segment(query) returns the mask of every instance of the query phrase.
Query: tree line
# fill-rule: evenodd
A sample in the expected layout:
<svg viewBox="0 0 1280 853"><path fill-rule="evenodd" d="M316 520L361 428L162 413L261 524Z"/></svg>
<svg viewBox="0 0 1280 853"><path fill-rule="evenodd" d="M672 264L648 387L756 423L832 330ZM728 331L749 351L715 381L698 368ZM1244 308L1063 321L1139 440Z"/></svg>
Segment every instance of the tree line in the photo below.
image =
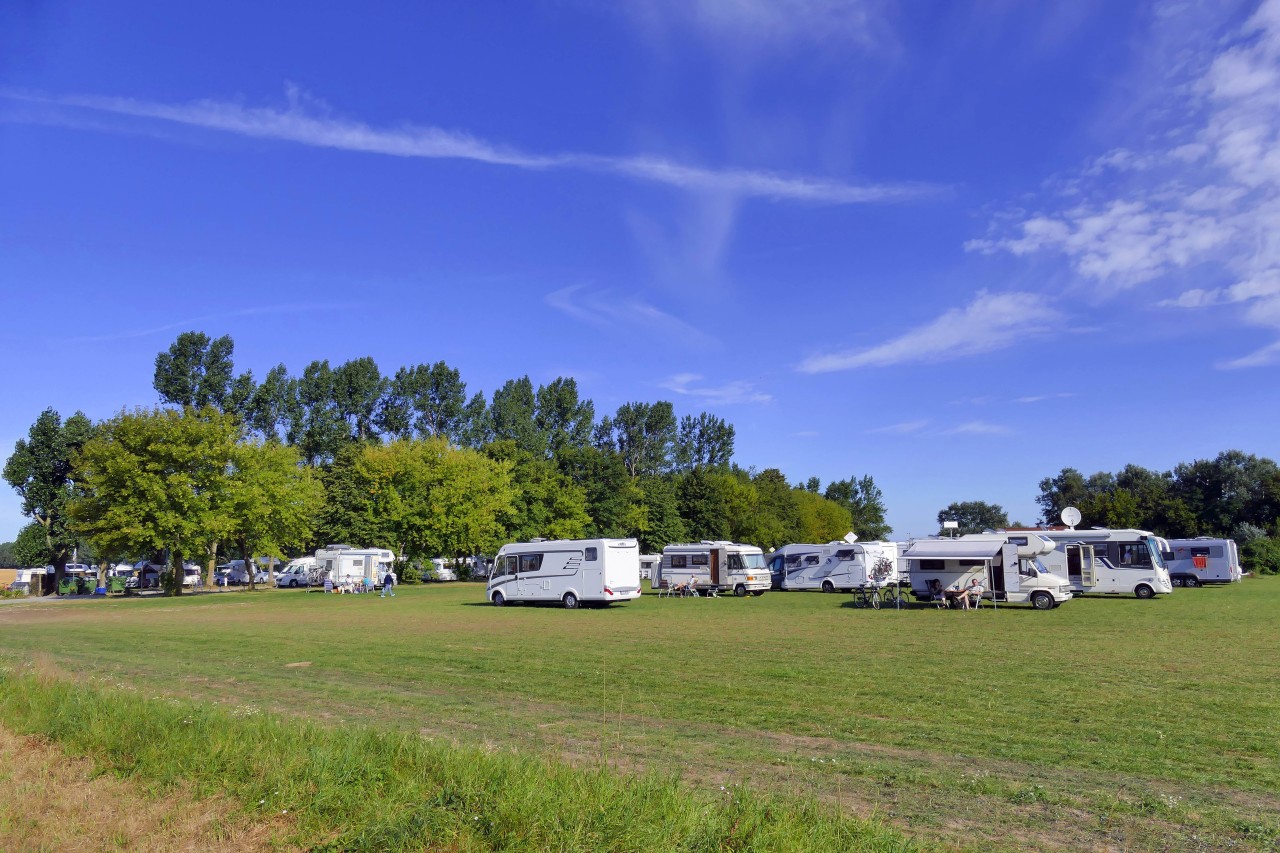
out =
<svg viewBox="0 0 1280 853"><path fill-rule="evenodd" d="M371 357L334 366L315 360L295 377L281 363L258 382L250 371L236 372L233 339L187 331L156 357L153 381L161 405L122 413L96 424L79 412L63 420L53 409L41 414L5 464L4 477L18 492L30 522L9 549L23 564L52 564L59 581L74 549L101 564L164 552L171 563L170 590L180 592L183 560L203 562L210 577L220 555L284 557L333 541L393 549L407 562L491 552L504 542L532 538L635 537L647 552L681 540L733 539L771 548L791 541L830 541L853 529L865 540L889 536L882 493L868 474L823 485L815 478L792 486L777 468L745 469L733 462L735 431L731 423L706 412L678 418L671 402L630 402L597 419L593 402L580 396L575 379L562 377L536 388L527 376L508 381L491 395L469 394L459 372L441 361L382 373Z"/></svg>

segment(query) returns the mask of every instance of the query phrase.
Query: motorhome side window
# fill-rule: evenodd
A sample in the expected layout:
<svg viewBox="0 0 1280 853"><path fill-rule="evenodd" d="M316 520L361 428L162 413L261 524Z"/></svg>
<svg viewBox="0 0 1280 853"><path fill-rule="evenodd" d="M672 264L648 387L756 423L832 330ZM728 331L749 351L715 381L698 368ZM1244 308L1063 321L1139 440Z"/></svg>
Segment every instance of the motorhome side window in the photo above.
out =
<svg viewBox="0 0 1280 853"><path fill-rule="evenodd" d="M740 555L736 554L730 554L728 562L729 569L731 572L736 571L745 571L745 566Z"/></svg>
<svg viewBox="0 0 1280 853"><path fill-rule="evenodd" d="M798 567L800 564L800 555L789 555L785 557L787 567Z"/></svg>
<svg viewBox="0 0 1280 853"><path fill-rule="evenodd" d="M705 553L692 554L691 564L695 566L704 566L709 565L709 555Z"/></svg>
<svg viewBox="0 0 1280 853"><path fill-rule="evenodd" d="M543 554L522 554L519 558L519 570L521 573L532 572L537 572L540 568Z"/></svg>
<svg viewBox="0 0 1280 853"><path fill-rule="evenodd" d="M1192 547L1190 550L1192 557L1204 557L1221 558L1223 555L1223 548L1220 546L1212 546L1210 547Z"/></svg>
<svg viewBox="0 0 1280 853"><path fill-rule="evenodd" d="M959 562L960 567L965 568L973 568L985 566L985 561L978 559L960 559Z"/></svg>
<svg viewBox="0 0 1280 853"><path fill-rule="evenodd" d="M848 561L854 559L854 551L851 549L842 549L836 552L837 559L841 561Z"/></svg>
<svg viewBox="0 0 1280 853"><path fill-rule="evenodd" d="M671 568L687 568L687 560L685 555L671 555Z"/></svg>
<svg viewBox="0 0 1280 853"><path fill-rule="evenodd" d="M931 571L940 572L945 570L945 560L937 559L921 559L919 563L921 571Z"/></svg>
<svg viewBox="0 0 1280 853"><path fill-rule="evenodd" d="M585 549L584 559L587 561L597 561L597 547L589 547Z"/></svg>
<svg viewBox="0 0 1280 853"><path fill-rule="evenodd" d="M804 565L809 566L818 565L820 561L819 559L819 555L815 554L809 554L804 556Z"/></svg>
<svg viewBox="0 0 1280 853"><path fill-rule="evenodd" d="M1118 566L1151 566L1150 554L1145 543L1125 543L1118 546Z"/></svg>
<svg viewBox="0 0 1280 853"><path fill-rule="evenodd" d="M495 561L493 571L494 577L500 577L512 575L515 572L517 564L517 557L512 555L500 557Z"/></svg>

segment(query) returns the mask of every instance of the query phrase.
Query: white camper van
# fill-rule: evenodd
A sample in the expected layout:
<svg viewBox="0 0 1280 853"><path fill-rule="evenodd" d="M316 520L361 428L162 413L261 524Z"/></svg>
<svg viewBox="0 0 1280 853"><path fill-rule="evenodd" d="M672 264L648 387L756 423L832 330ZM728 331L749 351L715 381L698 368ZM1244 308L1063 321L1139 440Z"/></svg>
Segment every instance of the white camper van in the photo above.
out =
<svg viewBox="0 0 1280 853"><path fill-rule="evenodd" d="M639 545L635 539L602 539L584 540L547 540L507 544L497 551L487 585L487 598L496 606L519 601L561 602L566 609L575 609L583 602L601 602L606 604L633 600L641 595L639 571Z"/></svg>
<svg viewBox="0 0 1280 853"><path fill-rule="evenodd" d="M830 593L836 591L850 592L856 589L878 589L899 583L899 544L894 542L871 541L867 542L834 542L824 548L825 557L817 565L807 564L794 571L788 571L783 581L783 588L789 590L819 590Z"/></svg>
<svg viewBox="0 0 1280 853"><path fill-rule="evenodd" d="M1173 587L1162 554L1161 540L1146 530L1094 528L1085 530L1066 528L1047 528L1032 530L1006 529L1000 533L1012 536L1034 534L1053 541L1057 549L1039 559L1049 570L1067 576L1074 592L1115 595L1131 594L1140 599L1149 599L1158 594L1172 593ZM1081 562L1078 568L1071 558L1070 545L1090 545L1093 550L1093 560Z"/></svg>
<svg viewBox="0 0 1280 853"><path fill-rule="evenodd" d="M1199 537L1194 539L1178 539L1168 540L1164 555L1166 560L1171 583L1176 587L1196 587L1206 584L1224 584L1241 580L1243 573L1239 559L1237 546L1233 539L1214 539L1206 537Z"/></svg>
<svg viewBox="0 0 1280 853"><path fill-rule="evenodd" d="M313 585L314 576L318 568L318 562L315 557L301 557L289 561L282 570L276 573L275 581L278 588L290 588L305 587Z"/></svg>
<svg viewBox="0 0 1280 853"><path fill-rule="evenodd" d="M720 590L733 592L735 596L761 595L771 587L771 576L765 564L762 550L758 547L726 541L713 541L705 540L699 543L669 545L664 548L658 576L654 582L654 587L690 584L699 591Z"/></svg>
<svg viewBox="0 0 1280 853"><path fill-rule="evenodd" d="M348 545L330 545L316 551L315 555L321 582L326 575L335 585L350 582L363 582L366 578L372 579L375 585L380 586L386 573L391 570L396 558L395 552L385 549L358 549Z"/></svg>
<svg viewBox="0 0 1280 853"><path fill-rule="evenodd" d="M766 556L766 564L770 572L772 589L789 589L785 582L788 575L817 567L824 559L831 554L840 543L821 544L807 543L798 543L785 545Z"/></svg>
<svg viewBox="0 0 1280 853"><path fill-rule="evenodd" d="M984 597L997 602L1017 603L1028 602L1037 609L1046 610L1056 607L1072 598L1068 579L1050 572L1037 562L1039 557L1054 550L1053 542L1033 536L1018 536L1028 540L1024 543L1015 543L1002 534L972 534L956 538L938 538L915 540L902 555L907 561L912 594L917 600L930 601L949 590L963 590L975 577L985 589Z"/></svg>
<svg viewBox="0 0 1280 853"><path fill-rule="evenodd" d="M642 580L653 580L655 572L661 562L661 555L640 555L640 576Z"/></svg>

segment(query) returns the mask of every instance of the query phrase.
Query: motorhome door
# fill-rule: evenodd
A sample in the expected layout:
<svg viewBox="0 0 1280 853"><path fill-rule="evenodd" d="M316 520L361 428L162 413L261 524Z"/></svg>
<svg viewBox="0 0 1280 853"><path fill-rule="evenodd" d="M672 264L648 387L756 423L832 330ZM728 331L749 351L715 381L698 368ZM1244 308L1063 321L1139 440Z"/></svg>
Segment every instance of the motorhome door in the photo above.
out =
<svg viewBox="0 0 1280 853"><path fill-rule="evenodd" d="M1087 588L1095 585L1095 577L1092 546L1083 544L1066 544L1064 548L1066 555L1068 577L1072 584Z"/></svg>
<svg viewBox="0 0 1280 853"><path fill-rule="evenodd" d="M718 586L721 583L720 576L720 550L712 548L709 553L709 564L711 583Z"/></svg>

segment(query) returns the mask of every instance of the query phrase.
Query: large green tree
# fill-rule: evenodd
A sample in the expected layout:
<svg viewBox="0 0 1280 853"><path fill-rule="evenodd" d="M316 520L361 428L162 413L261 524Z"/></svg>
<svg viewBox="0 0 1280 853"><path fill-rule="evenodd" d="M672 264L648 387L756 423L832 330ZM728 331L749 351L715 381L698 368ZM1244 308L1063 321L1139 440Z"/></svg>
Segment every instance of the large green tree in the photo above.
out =
<svg viewBox="0 0 1280 853"><path fill-rule="evenodd" d="M255 389L252 373L235 376L233 359L234 345L232 338L226 335L213 339L203 332L191 331L180 334L168 350L157 355L152 383L163 401L178 406L198 408L209 406L225 412L244 413Z"/></svg>
<svg viewBox="0 0 1280 853"><path fill-rule="evenodd" d="M536 405L535 392L529 377L525 376L518 379L510 380L494 392L489 410L489 422L494 440L509 440L526 453L544 455L547 442L545 433L538 427L535 417Z"/></svg>
<svg viewBox="0 0 1280 853"><path fill-rule="evenodd" d="M231 465L241 428L237 419L208 406L199 410L138 410L121 414L99 425L93 437L83 445L76 459L77 496L68 506L74 530L90 539L100 553L113 554L128 550L168 551L171 563L169 593L181 594L184 558L205 552L210 538L225 528Z"/></svg>
<svg viewBox="0 0 1280 853"><path fill-rule="evenodd" d="M568 449L578 450L589 446L594 420L594 404L589 400L584 400L580 397L576 381L572 378L559 377L547 385L539 387L536 393L534 420L536 428L546 438L546 452L549 457L557 458Z"/></svg>
<svg viewBox="0 0 1280 853"><path fill-rule="evenodd" d="M627 403L619 408L612 419L604 418L595 431L595 439L598 446L615 450L622 458L632 477L666 473L672 469L678 430L672 404L666 400L654 403L636 402Z"/></svg>
<svg viewBox="0 0 1280 853"><path fill-rule="evenodd" d="M830 483L825 490L824 496L846 508L850 513L853 532L864 541L884 541L893 531L885 520L886 510L882 492L869 474L859 477L854 476Z"/></svg>
<svg viewBox="0 0 1280 853"><path fill-rule="evenodd" d="M722 418L703 412L696 416L687 415L680 419L674 452L676 467L684 472L696 466L722 467L730 464L734 452L735 428Z"/></svg>
<svg viewBox="0 0 1280 853"><path fill-rule="evenodd" d="M246 567L252 566L257 555L283 560L288 552L303 548L310 541L324 498L323 487L312 469L302 464L297 449L269 442L265 443L246 441L238 444L232 453L225 509L226 524L225 538L237 546ZM248 570L249 588L253 590L255 573Z"/></svg>
<svg viewBox="0 0 1280 853"><path fill-rule="evenodd" d="M18 441L3 470L4 479L20 494L23 514L41 526L44 534L44 552L40 563L53 564L55 571L53 588L44 590L48 595L64 577L65 568L80 538L69 526L68 506L77 488L73 467L74 457L93 435L94 427L83 413L77 412L64 422L54 409L46 409L29 429L27 438Z"/></svg>
<svg viewBox="0 0 1280 853"><path fill-rule="evenodd" d="M1001 506L981 501L952 502L936 515L940 533L949 532L942 528L943 523L949 521L958 522L958 536L1005 528L1009 526L1008 515Z"/></svg>

